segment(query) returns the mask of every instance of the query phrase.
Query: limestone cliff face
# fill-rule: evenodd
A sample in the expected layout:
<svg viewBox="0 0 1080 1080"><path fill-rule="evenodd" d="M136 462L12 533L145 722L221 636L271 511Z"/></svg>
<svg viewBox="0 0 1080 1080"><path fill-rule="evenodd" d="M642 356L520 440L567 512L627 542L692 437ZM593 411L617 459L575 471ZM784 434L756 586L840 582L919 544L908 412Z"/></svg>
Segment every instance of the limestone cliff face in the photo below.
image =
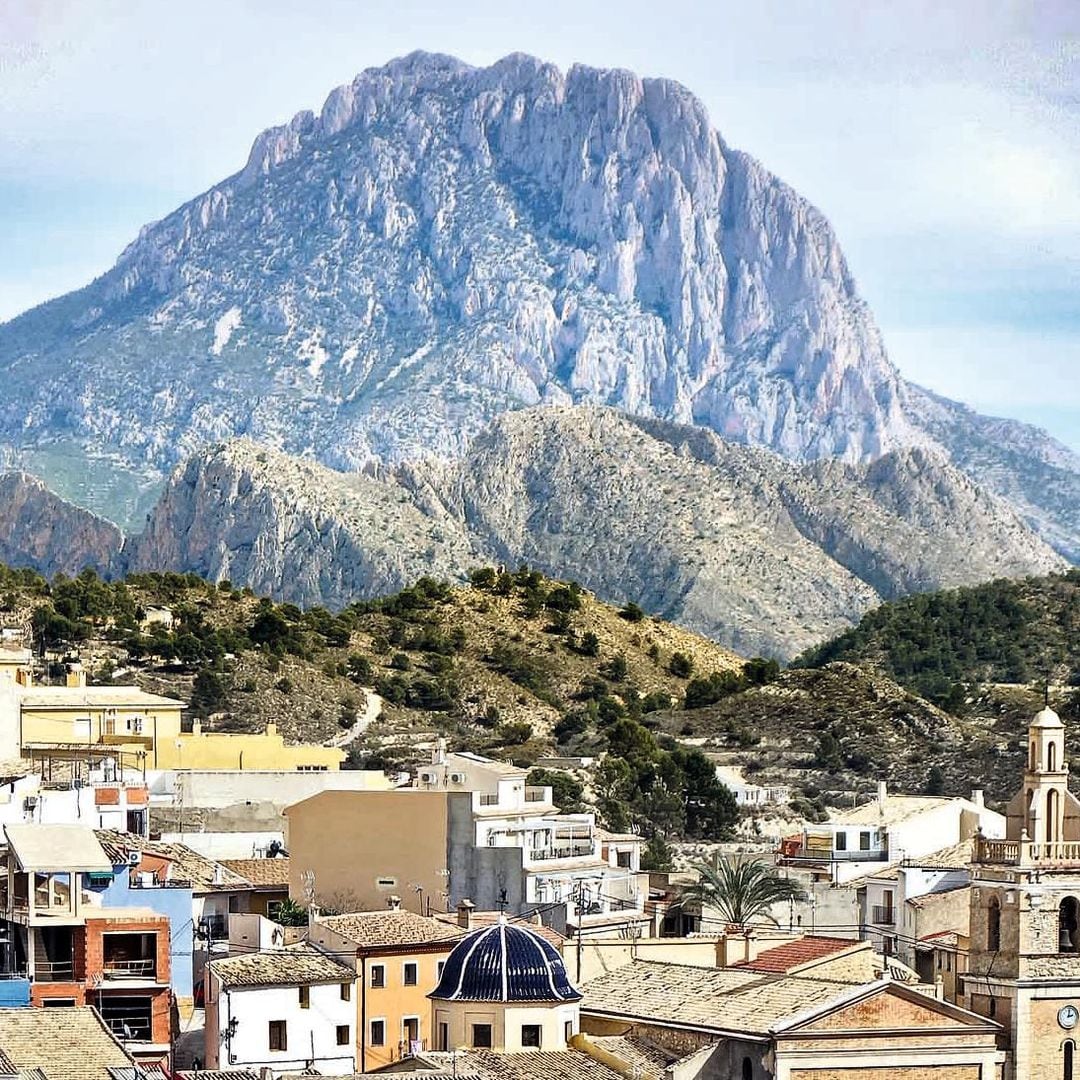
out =
<svg viewBox="0 0 1080 1080"><path fill-rule="evenodd" d="M0 473L0 563L20 567L29 567L49 576L61 573L73 575L88 567L105 574L116 567L123 543L123 535L115 525L64 501L47 489L41 481L21 472Z"/></svg>
<svg viewBox="0 0 1080 1080"><path fill-rule="evenodd" d="M185 569L215 580L226 578L266 595L299 603L335 606L402 588L423 575L457 576L477 561L460 523L419 510L400 487L365 477L335 473L320 466L241 440L211 449L176 469L149 520L145 531L130 542L127 557L130 570Z"/></svg>
<svg viewBox="0 0 1080 1080"><path fill-rule="evenodd" d="M257 138L245 169L142 232L108 275L0 328L0 367L14 389L0 409L0 439L62 439L113 454L118 463L166 469L208 443L244 434L344 470L427 455L456 456L496 414L537 404L591 403L708 426L731 439L768 446L790 457L868 460L894 448L928 441L903 413L902 389L826 219L753 159L726 146L695 97L675 82L577 66L567 72L520 54L480 70L446 57L417 54L364 73L331 94L318 117L306 112Z"/></svg>
<svg viewBox="0 0 1080 1080"><path fill-rule="evenodd" d="M431 460L369 476L343 474L241 441L200 454L175 472L144 534L132 542L132 568L193 570L296 602L337 605L397 588L424 573L458 579L479 562L529 563L558 576L576 579L608 600L628 600L743 651L789 655L848 625L881 599L910 591L1058 569L1063 563L1003 502L982 492L961 474L922 452L901 451L869 466L816 463L799 467L770 452L726 442L700 428L632 418L596 407L546 407L507 413L474 439L464 458L452 464Z"/></svg>

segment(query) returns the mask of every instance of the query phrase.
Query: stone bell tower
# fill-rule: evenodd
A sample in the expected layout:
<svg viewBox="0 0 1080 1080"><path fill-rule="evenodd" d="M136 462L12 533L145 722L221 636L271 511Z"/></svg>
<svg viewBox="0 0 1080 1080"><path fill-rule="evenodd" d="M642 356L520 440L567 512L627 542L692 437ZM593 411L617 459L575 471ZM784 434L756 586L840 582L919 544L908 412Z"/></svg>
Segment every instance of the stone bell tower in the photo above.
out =
<svg viewBox="0 0 1080 1080"><path fill-rule="evenodd" d="M1077 1050L1080 1039L1080 801L1069 792L1064 726L1056 713L1047 706L1034 719L1028 728L1027 755L1022 788L1007 806L1007 835L1005 841L977 838L972 873L969 961L963 984L967 1007L1002 1024L1011 1055L1006 1080L1026 1080L1030 1077L1080 1080Z"/></svg>

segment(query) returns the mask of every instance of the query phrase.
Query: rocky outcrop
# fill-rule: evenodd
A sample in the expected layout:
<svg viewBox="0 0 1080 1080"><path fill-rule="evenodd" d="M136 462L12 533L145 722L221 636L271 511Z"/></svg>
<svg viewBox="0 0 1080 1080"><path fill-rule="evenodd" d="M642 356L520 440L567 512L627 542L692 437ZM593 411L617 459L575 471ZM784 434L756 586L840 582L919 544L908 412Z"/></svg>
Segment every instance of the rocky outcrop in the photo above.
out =
<svg viewBox="0 0 1080 1080"><path fill-rule="evenodd" d="M240 440L210 449L177 468L149 519L145 531L129 543L128 562L131 570L184 569L216 581L225 578L268 596L305 605L322 604L339 607L350 602L403 588L427 573L446 578L460 575L478 560L461 524L449 517L419 510L400 486L362 476L335 473L318 465Z"/></svg>
<svg viewBox="0 0 1080 1080"><path fill-rule="evenodd" d="M479 70L446 57L417 54L364 73L331 94L319 116L305 113L257 138L245 169L142 232L110 272L82 291L45 305L0 329L0 366L13 389L0 411L0 438L75 438L134 466L149 460L164 470L207 443L243 434L346 470L428 454L456 457L484 425L503 411L539 404L596 403L710 427L730 439L772 447L788 457L867 460L897 447L926 442L902 409L902 388L825 218L753 159L726 146L696 98L675 82L577 66L567 72L520 54Z"/></svg>
<svg viewBox="0 0 1080 1080"><path fill-rule="evenodd" d="M86 567L106 575L116 567L123 543L123 535L115 525L59 498L40 481L22 472L0 473L0 563L17 567L29 567L50 577L58 573L74 575Z"/></svg>
<svg viewBox="0 0 1080 1080"><path fill-rule="evenodd" d="M424 573L454 579L479 562L528 563L556 576L576 579L606 600L629 601L747 653L790 655L854 622L881 599L908 591L1058 569L1063 563L998 500L983 493L961 474L919 451L902 451L866 466L819 463L797 466L770 452L729 443L700 428L630 418L608 409L582 406L538 408L505 414L472 441L467 455L453 465L431 460L368 476L342 474L240 440L198 455L175 472L143 535L132 542L132 568L192 570L283 599L334 606L399 588Z"/></svg>

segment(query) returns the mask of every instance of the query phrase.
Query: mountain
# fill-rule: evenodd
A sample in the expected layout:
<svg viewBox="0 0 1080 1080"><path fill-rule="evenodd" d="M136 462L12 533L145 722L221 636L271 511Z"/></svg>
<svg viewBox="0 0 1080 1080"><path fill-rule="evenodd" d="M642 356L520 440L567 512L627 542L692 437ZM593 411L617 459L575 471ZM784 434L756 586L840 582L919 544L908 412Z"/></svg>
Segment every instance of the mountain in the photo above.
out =
<svg viewBox="0 0 1080 1080"><path fill-rule="evenodd" d="M909 591L1058 568L1063 561L1021 524L1008 506L978 489L964 475L922 451L898 451L868 466L815 463L797 466L772 453L726 442L698 428L628 418L610 409L580 406L535 408L503 414L475 438L460 461L416 463L367 475L345 474L241 440L209 449L176 469L141 535L132 538L124 552L130 569L191 571L249 586L276 599L335 607L393 591L422 574L458 580L477 563L527 564L580 582L605 600L629 602L745 652L789 656L854 622L881 599Z"/></svg>
<svg viewBox="0 0 1080 1080"><path fill-rule="evenodd" d="M39 480L21 472L0 473L0 562L11 566L32 568L50 576L60 573L74 575L87 567L105 573L113 568L119 558L124 538L118 527L58 497Z"/></svg>
<svg viewBox="0 0 1080 1080"><path fill-rule="evenodd" d="M19 461L46 460L46 479L74 498L71 476L91 461L97 470L81 501L133 526L147 509L148 472L159 477L207 445L243 435L345 472L436 457L452 462L497 415L533 405L604 404L634 415L697 425L795 460L838 459L854 465L913 448L942 454L1012 503L1060 551L1080 551L1080 461L1032 429L1014 424L1000 442L991 423L904 383L894 368L826 219L751 157L726 145L694 96L675 82L577 66L567 72L520 54L479 70L451 58L418 53L368 71L331 93L318 116L308 111L258 137L243 169L140 233L108 274L0 327L0 364L9 392L0 408L0 440Z"/></svg>
<svg viewBox="0 0 1080 1080"><path fill-rule="evenodd" d="M855 627L801 655L797 665L810 668L839 661L875 666L914 691L937 699L951 698L963 707L955 687L964 687L969 695L981 684L996 686L1051 682L1075 687L1080 682L1080 570L1015 580L996 580L970 587L906 597L880 606L866 614Z"/></svg>

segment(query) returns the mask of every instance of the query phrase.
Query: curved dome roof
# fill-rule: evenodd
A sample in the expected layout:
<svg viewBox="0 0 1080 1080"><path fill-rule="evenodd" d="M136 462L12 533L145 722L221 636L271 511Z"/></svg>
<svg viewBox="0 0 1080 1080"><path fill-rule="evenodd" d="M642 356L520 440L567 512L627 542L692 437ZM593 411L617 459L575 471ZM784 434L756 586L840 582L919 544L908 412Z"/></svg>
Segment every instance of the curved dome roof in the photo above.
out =
<svg viewBox="0 0 1080 1080"><path fill-rule="evenodd" d="M476 930L465 936L448 955L438 986L428 997L439 999L501 1002L578 1001L582 996L570 982L561 955L547 940L527 928L501 920L494 925Z"/></svg>
<svg viewBox="0 0 1080 1080"><path fill-rule="evenodd" d="M1030 726L1034 728L1061 728L1064 726L1058 714L1047 705L1037 714Z"/></svg>

